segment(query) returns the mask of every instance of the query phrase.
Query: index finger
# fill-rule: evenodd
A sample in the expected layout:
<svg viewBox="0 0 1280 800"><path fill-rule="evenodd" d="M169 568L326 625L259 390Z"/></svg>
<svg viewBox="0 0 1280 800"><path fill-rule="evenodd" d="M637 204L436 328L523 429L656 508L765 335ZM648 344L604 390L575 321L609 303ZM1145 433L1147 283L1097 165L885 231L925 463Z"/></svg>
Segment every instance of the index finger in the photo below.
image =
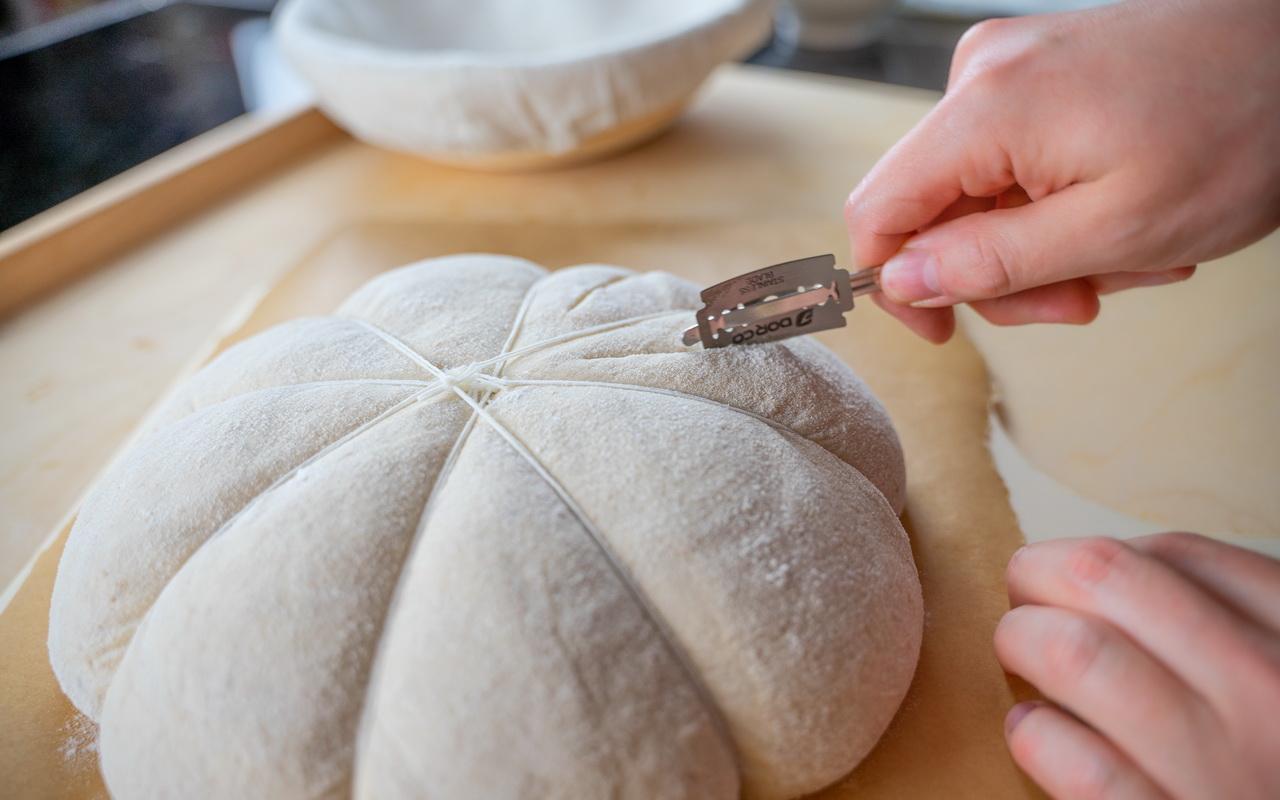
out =
<svg viewBox="0 0 1280 800"><path fill-rule="evenodd" d="M846 199L845 216L855 263L860 266L879 265L893 255L911 234L933 221L962 196L991 197L1015 184L1010 162L970 109L975 100L965 92L948 94L876 164Z"/></svg>

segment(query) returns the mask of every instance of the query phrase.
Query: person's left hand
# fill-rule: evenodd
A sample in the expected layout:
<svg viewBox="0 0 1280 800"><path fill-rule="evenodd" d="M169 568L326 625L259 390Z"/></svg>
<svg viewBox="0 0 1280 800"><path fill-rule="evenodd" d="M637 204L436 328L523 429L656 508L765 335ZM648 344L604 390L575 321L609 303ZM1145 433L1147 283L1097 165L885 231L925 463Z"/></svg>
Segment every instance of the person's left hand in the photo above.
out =
<svg viewBox="0 0 1280 800"><path fill-rule="evenodd" d="M1011 607L995 633L996 654L1004 668L1033 684L1051 703L1033 702L1016 705L1005 720L1007 743L1016 763L1054 798L1280 798L1280 561L1192 534L1163 534L1122 542L1111 539L1060 540L1025 546L1011 560L1006 574Z"/></svg>

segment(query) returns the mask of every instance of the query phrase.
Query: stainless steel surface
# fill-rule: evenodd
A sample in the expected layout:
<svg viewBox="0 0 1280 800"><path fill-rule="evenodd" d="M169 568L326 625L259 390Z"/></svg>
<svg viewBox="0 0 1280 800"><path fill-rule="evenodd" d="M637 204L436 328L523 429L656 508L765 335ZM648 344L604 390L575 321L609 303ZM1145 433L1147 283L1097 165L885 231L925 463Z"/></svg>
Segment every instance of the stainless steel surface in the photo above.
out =
<svg viewBox="0 0 1280 800"><path fill-rule="evenodd" d="M696 313L698 324L683 331L682 342L688 347L700 342L708 349L740 344L768 342L845 326L844 313L853 308L853 297L878 290L877 278L880 268L875 267L852 274L836 267L834 256L827 254L783 263L746 273L707 288L700 294L705 306Z"/></svg>
<svg viewBox="0 0 1280 800"><path fill-rule="evenodd" d="M881 267L875 266L857 272L850 275L850 294L855 297L879 291L879 278Z"/></svg>

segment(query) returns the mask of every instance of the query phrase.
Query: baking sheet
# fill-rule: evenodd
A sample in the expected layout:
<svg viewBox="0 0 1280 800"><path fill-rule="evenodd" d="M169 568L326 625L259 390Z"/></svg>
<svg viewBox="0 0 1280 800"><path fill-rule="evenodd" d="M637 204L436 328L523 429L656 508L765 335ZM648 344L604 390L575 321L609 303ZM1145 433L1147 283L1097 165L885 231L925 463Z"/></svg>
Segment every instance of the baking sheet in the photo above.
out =
<svg viewBox="0 0 1280 800"><path fill-rule="evenodd" d="M908 498L905 519L925 591L926 627L920 663L909 695L888 732L866 762L843 783L819 795L824 798L1014 798L1038 795L1007 758L1002 735L1002 715L1017 699L1015 689L997 665L990 644L996 622L1007 606L1002 579L1005 561L1023 539L987 449L988 396L986 374L979 355L962 337L941 349L920 342L870 304L858 304L849 327L820 336L860 373L887 406L902 438L907 460ZM780 221L767 225L707 221L582 224L460 223L401 218L357 221L337 229L277 282L222 347L287 318L330 311L349 291L376 273L423 257L473 251L511 253L554 267L594 261L674 272L706 285L751 267L792 257L797 253L841 252L843 232L827 218ZM31 575L0 619L0 701L7 724L0 732L0 778L15 797L101 797L92 730L61 695L48 666L45 648L49 596L62 537L37 560Z"/></svg>

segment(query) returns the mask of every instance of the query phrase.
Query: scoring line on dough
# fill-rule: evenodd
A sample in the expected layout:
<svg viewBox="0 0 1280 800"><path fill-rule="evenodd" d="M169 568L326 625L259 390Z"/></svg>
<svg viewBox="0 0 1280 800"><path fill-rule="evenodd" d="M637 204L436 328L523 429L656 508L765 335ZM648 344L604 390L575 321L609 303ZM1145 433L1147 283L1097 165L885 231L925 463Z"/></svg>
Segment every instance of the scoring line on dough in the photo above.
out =
<svg viewBox="0 0 1280 800"><path fill-rule="evenodd" d="M487 411L486 407L497 387L518 382L485 373L486 394L479 402L452 379L451 374L478 375L483 367L498 364L499 368L510 360L532 351L674 313L688 313L683 311L663 311L603 324L538 341L524 347L447 371L441 369L396 336L367 321L351 318L352 322L371 332L436 377L439 384L449 389L473 409L473 418L479 416L525 460L561 500L586 532L622 585L652 625L660 642L681 668L720 737L730 753L738 776L742 775L741 757L726 716L687 651L679 642L672 628L613 550L602 533L564 486L508 428ZM532 286L523 303L505 347L514 340L532 291ZM420 519L411 552L423 525ZM390 607L383 623L390 618ZM472 427L469 419L467 433Z"/></svg>

